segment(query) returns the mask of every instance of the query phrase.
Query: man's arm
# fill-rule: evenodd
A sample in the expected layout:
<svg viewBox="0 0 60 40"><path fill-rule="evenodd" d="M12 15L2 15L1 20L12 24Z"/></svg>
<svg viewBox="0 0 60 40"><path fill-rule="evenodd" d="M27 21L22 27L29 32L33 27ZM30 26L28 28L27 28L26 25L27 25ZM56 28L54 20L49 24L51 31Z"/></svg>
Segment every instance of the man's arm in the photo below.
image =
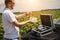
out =
<svg viewBox="0 0 60 40"><path fill-rule="evenodd" d="M32 14L30 13L32 12L27 12L22 14L16 15L15 14L16 19L19 19Z"/></svg>
<svg viewBox="0 0 60 40"><path fill-rule="evenodd" d="M18 27L30 22L30 20L28 20L24 22L20 22L16 21L12 22L12 24Z"/></svg>
<svg viewBox="0 0 60 40"><path fill-rule="evenodd" d="M26 16L26 13L22 13L24 14L15 15L16 19L18 19L22 18Z"/></svg>

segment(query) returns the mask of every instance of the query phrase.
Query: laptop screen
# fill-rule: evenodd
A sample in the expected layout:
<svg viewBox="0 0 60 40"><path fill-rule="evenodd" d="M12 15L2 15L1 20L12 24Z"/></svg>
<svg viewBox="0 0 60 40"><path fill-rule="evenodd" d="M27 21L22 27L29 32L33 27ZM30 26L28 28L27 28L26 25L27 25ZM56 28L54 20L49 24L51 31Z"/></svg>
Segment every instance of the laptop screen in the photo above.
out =
<svg viewBox="0 0 60 40"><path fill-rule="evenodd" d="M40 16L42 25L43 25L47 26L52 27L53 25L52 15L50 14L41 14Z"/></svg>

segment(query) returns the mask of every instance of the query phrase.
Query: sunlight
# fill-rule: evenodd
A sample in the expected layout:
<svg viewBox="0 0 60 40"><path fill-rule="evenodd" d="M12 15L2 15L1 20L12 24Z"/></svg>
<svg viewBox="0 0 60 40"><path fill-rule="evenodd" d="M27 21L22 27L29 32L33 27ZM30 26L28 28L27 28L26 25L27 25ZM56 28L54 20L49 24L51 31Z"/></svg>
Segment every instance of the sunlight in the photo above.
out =
<svg viewBox="0 0 60 40"><path fill-rule="evenodd" d="M28 0L28 2L33 3L37 2L35 1L37 0Z"/></svg>

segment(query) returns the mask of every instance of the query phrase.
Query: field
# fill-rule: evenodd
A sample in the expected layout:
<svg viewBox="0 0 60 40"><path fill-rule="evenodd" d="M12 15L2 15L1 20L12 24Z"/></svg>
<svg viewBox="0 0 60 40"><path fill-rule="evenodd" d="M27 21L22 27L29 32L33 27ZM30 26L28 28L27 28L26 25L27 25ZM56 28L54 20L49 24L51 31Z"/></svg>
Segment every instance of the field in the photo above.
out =
<svg viewBox="0 0 60 40"><path fill-rule="evenodd" d="M38 18L38 22L37 22L33 24L27 23L27 24L22 26L20 29L20 34L23 35L23 33L31 29L32 28L36 27L41 24L40 18L40 14L52 14L53 15L53 19L58 18L60 17L60 9L47 9L47 10L35 11L32 12L32 15ZM4 32L2 25L2 14L0 14L0 40L3 40L3 36ZM17 20L20 22L20 21L24 21L28 20L29 16L26 17L22 19ZM17 15L19 12L16 12Z"/></svg>

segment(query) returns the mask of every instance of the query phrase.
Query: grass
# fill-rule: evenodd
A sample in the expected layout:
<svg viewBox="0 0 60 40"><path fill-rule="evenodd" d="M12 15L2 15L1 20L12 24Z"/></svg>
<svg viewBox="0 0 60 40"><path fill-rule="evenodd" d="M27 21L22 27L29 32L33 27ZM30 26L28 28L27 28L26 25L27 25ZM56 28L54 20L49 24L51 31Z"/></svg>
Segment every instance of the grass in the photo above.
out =
<svg viewBox="0 0 60 40"><path fill-rule="evenodd" d="M37 22L33 24L29 24L29 23L25 25L24 25L20 28L20 32L22 36L24 32L28 31L28 30L37 26L41 24L40 18L40 14L52 14L53 15L53 19L58 18L60 17L60 9L49 9L47 10L35 11L32 12L32 15L38 18L38 22ZM0 14L0 40L3 40L3 36L4 32L2 25L2 14ZM19 22L22 21L28 20L28 17L23 18L18 20ZM19 12L16 12L17 15Z"/></svg>

